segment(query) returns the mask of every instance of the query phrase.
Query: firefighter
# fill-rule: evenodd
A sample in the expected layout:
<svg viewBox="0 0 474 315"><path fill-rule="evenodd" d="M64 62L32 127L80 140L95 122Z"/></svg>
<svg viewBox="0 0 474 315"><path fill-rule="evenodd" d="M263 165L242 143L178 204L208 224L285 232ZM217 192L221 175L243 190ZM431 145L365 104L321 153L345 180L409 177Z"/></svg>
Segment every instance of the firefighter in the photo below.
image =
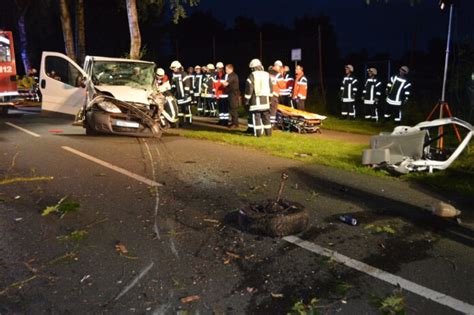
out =
<svg viewBox="0 0 474 315"><path fill-rule="evenodd" d="M231 120L229 127L232 128L239 128L239 118L237 110L239 106L240 100L239 77L234 71L234 66L231 64L227 64L225 68L226 74L228 75L228 79L226 83L226 92L229 96L229 101Z"/></svg>
<svg viewBox="0 0 474 315"><path fill-rule="evenodd" d="M193 89L194 97L197 107L197 111L199 115L202 115L204 110L202 102L201 93L202 88L203 74L201 71L201 66L197 65L194 68L195 73L194 76L194 87Z"/></svg>
<svg viewBox="0 0 474 315"><path fill-rule="evenodd" d="M378 106L382 91L382 84L377 77L377 68L370 68L367 70L368 76L366 80L364 88L362 92L363 95L362 98L364 106L364 114L366 119L370 119L375 120L377 123L379 118L378 115L379 111Z"/></svg>
<svg viewBox="0 0 474 315"><path fill-rule="evenodd" d="M289 66L284 65L282 72L282 76L284 83L284 88L280 90L280 92L279 103L288 106L292 106L292 102L291 101L292 97L292 93L294 84L294 80L291 75Z"/></svg>
<svg viewBox="0 0 474 315"><path fill-rule="evenodd" d="M355 105L357 90L358 92L358 81L353 75L354 70L353 66L349 64L345 66L345 75L343 79L342 84L340 88L341 92L341 99L342 103L341 110L341 114L342 118L347 118L347 117L355 119L356 117L356 109Z"/></svg>
<svg viewBox="0 0 474 315"><path fill-rule="evenodd" d="M259 137L264 133L268 136L271 136L272 132L272 128L270 118L270 114L271 98L273 94L273 83L269 73L265 72L262 64L259 59L252 59L249 65L251 72L246 81L245 96L245 103L249 111L249 120L248 124L249 130L253 130L254 136Z"/></svg>
<svg viewBox="0 0 474 315"><path fill-rule="evenodd" d="M407 76L409 72L409 68L406 66L402 66L399 70L399 75L392 76L387 84L386 96L386 105L384 115L385 120L390 120L392 116L395 122L400 122L402 118L402 106L406 104L409 98L410 94L411 83L408 81Z"/></svg>
<svg viewBox="0 0 474 315"><path fill-rule="evenodd" d="M219 114L219 118L218 125L228 126L229 122L229 102L228 95L226 92L226 88L228 76L224 71L224 66L222 62L218 62L216 65L216 73L213 78L213 89L215 97L218 107Z"/></svg>
<svg viewBox="0 0 474 315"><path fill-rule="evenodd" d="M296 78L294 84L292 99L293 103L296 107L297 109L301 110L305 110L305 102L307 95L307 79L304 74L304 70L303 66L299 65L297 65L295 69Z"/></svg>
<svg viewBox="0 0 474 315"><path fill-rule="evenodd" d="M187 122L192 123L191 102L191 88L192 84L191 79L183 69L182 64L178 61L173 61L170 66L170 68L173 72L171 82L172 91L177 99L179 110L178 116L183 119L185 123Z"/></svg>
<svg viewBox="0 0 474 315"><path fill-rule="evenodd" d="M167 91L171 90L171 85L169 81L169 77L165 74L165 72L163 68L159 68L156 70L155 81L155 87L159 92L163 93Z"/></svg>
<svg viewBox="0 0 474 315"><path fill-rule="evenodd" d="M196 100L194 95L195 81L195 76L194 69L191 65L190 67L188 67L186 72L191 81L191 105L192 105L196 104Z"/></svg>
<svg viewBox="0 0 474 315"><path fill-rule="evenodd" d="M217 113L216 109L215 98L213 90L213 78L215 74L215 68L213 64L208 64L206 68L207 68L207 72L205 77L203 79L203 89L205 97L205 102L204 115L207 116L216 117Z"/></svg>
<svg viewBox="0 0 474 315"><path fill-rule="evenodd" d="M281 72L283 65L281 61L277 59L269 71L270 76L272 80L272 84L273 94L271 98L270 117L271 123L274 127L276 123L276 116L278 105L281 89L285 89L285 84Z"/></svg>

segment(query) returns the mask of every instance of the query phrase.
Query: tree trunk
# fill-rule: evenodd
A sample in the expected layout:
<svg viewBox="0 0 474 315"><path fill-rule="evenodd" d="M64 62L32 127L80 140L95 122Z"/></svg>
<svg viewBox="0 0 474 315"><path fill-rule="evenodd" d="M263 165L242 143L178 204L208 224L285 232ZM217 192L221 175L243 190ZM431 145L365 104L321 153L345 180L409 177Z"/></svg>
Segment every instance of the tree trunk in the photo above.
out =
<svg viewBox="0 0 474 315"><path fill-rule="evenodd" d="M59 0L60 8L61 21L62 27L65 46L65 51L67 56L75 61L74 44L73 33L71 23L71 19L68 6L67 0Z"/></svg>
<svg viewBox="0 0 474 315"><path fill-rule="evenodd" d="M128 18L130 34L131 43L130 48L130 59L140 59L141 38L139 26L138 22L138 18L136 0L126 0Z"/></svg>
<svg viewBox="0 0 474 315"><path fill-rule="evenodd" d="M18 28L20 40L20 52L25 72L26 75L30 69L30 62L27 49L27 38L25 24L25 16L27 9L26 7L21 13L21 14L18 19Z"/></svg>
<svg viewBox="0 0 474 315"><path fill-rule="evenodd" d="M76 0L75 5L76 3L76 8L75 12L76 16L75 20L76 24L75 30L76 34L75 39L76 37L76 58L78 63L81 64L84 62L85 56L85 29L84 6L84 0Z"/></svg>

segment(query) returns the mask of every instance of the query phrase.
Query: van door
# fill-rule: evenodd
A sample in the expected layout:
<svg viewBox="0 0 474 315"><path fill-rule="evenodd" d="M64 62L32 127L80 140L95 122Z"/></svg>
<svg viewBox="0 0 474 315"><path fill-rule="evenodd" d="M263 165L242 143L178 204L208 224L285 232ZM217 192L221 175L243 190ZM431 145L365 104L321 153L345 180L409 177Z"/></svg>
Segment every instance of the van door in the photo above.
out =
<svg viewBox="0 0 474 315"><path fill-rule="evenodd" d="M52 112L74 115L83 107L86 101L86 90L83 86L83 83L86 78L86 73L75 62L65 55L57 52L43 52L42 56L40 72L40 88L42 95L42 110Z"/></svg>

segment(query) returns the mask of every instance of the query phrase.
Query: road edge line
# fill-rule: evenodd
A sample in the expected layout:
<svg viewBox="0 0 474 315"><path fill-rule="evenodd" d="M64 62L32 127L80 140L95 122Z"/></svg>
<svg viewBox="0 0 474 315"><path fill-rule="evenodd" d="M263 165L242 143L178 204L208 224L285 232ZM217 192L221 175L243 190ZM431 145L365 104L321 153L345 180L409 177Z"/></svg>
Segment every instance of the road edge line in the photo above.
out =
<svg viewBox="0 0 474 315"><path fill-rule="evenodd" d="M144 177L112 164L77 150L67 146L61 146L61 148L72 153L90 161L110 169L143 183L144 183L150 186L157 187L163 186L163 184L157 182Z"/></svg>
<svg viewBox="0 0 474 315"><path fill-rule="evenodd" d="M303 240L296 236L287 236L282 239L288 242L319 255L331 258L337 262L383 281L402 288L420 296L438 303L465 314L474 314L474 306L445 294L425 287L403 278L356 260L332 250L323 247L311 242Z"/></svg>
<svg viewBox="0 0 474 315"><path fill-rule="evenodd" d="M16 129L28 134L34 137L42 137L39 134L35 133L17 125L9 122L5 122L5 124Z"/></svg>

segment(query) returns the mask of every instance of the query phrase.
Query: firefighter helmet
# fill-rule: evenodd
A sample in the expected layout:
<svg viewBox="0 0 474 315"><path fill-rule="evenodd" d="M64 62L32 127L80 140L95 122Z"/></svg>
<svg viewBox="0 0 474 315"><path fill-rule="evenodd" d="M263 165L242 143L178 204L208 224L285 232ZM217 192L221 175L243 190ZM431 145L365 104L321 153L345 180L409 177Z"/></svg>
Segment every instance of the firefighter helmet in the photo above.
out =
<svg viewBox="0 0 474 315"><path fill-rule="evenodd" d="M354 70L354 67L351 65L349 64L345 66L345 69L347 69L351 72L355 71Z"/></svg>
<svg viewBox="0 0 474 315"><path fill-rule="evenodd" d="M282 61L278 60L277 59L274 63L274 67L275 66L283 67L283 65Z"/></svg>
<svg viewBox="0 0 474 315"><path fill-rule="evenodd" d="M216 68L224 68L224 66L222 62L218 62L216 65Z"/></svg>
<svg viewBox="0 0 474 315"><path fill-rule="evenodd" d="M172 62L170 66L170 69L181 68L182 66L180 62L176 60Z"/></svg>
<svg viewBox="0 0 474 315"><path fill-rule="evenodd" d="M252 59L250 63L249 62L249 67L252 68L258 67L263 65L262 64L260 60L258 59Z"/></svg>
<svg viewBox="0 0 474 315"><path fill-rule="evenodd" d="M400 69L401 72L405 74L408 74L409 72L409 68L406 66L402 66Z"/></svg>
<svg viewBox="0 0 474 315"><path fill-rule="evenodd" d="M201 66L199 65L197 65L193 68L196 70L197 69L201 69Z"/></svg>
<svg viewBox="0 0 474 315"><path fill-rule="evenodd" d="M376 68L370 68L366 71L371 73L373 73L371 74L377 75L378 72Z"/></svg>
<svg viewBox="0 0 474 315"><path fill-rule="evenodd" d="M156 74L159 76L164 76L165 74L165 72L163 68L159 68L156 70Z"/></svg>
<svg viewBox="0 0 474 315"><path fill-rule="evenodd" d="M210 63L210 64L207 65L207 69L210 70L215 70L215 69L214 65Z"/></svg>

